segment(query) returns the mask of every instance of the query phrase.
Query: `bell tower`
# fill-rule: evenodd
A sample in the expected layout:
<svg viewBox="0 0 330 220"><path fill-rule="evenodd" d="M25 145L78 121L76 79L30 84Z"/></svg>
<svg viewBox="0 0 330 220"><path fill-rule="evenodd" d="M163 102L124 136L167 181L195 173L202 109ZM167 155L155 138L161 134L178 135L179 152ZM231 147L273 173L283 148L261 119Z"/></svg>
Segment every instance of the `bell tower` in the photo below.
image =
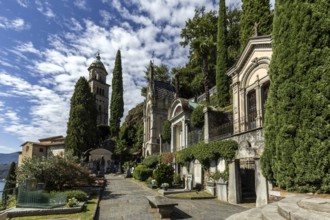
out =
<svg viewBox="0 0 330 220"><path fill-rule="evenodd" d="M106 78L108 74L105 68L103 63L101 62L101 58L99 53L96 54L96 59L92 62L88 69L89 73L89 80L88 80L90 88L92 93L95 94L97 110L98 110L97 123L99 125L101 124L108 125L109 118L108 114L109 104L109 87L111 86L106 83Z"/></svg>

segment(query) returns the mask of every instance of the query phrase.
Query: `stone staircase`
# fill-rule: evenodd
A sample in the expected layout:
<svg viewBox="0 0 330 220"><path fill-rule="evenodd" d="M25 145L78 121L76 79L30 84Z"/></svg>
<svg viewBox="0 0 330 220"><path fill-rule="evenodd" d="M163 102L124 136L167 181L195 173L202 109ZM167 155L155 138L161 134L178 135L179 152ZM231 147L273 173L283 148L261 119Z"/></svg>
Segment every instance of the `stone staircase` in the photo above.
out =
<svg viewBox="0 0 330 220"><path fill-rule="evenodd" d="M314 197L298 196L294 196L292 197L288 197L278 202L272 203L262 207L250 209L250 210L232 215L226 220L330 220L330 199L318 198Z"/></svg>

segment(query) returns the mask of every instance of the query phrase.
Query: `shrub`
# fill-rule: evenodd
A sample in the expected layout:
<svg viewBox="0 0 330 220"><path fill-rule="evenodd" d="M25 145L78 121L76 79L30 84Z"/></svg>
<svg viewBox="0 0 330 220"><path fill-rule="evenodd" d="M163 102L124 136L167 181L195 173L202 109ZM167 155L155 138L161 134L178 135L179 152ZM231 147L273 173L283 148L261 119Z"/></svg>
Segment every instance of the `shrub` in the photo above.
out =
<svg viewBox="0 0 330 220"><path fill-rule="evenodd" d="M178 185L182 184L182 180L180 174L175 173L173 179L174 184L178 184Z"/></svg>
<svg viewBox="0 0 330 220"><path fill-rule="evenodd" d="M167 120L165 121L164 122L162 128L162 139L164 143L170 143L171 139L171 122Z"/></svg>
<svg viewBox="0 0 330 220"><path fill-rule="evenodd" d="M67 206L70 207L74 207L79 205L79 201L74 197L69 199L68 198Z"/></svg>
<svg viewBox="0 0 330 220"><path fill-rule="evenodd" d="M142 164L148 168L152 168L150 169L156 168L157 164L159 163L160 159L159 155L153 155L149 156L145 158L144 159L142 162Z"/></svg>
<svg viewBox="0 0 330 220"><path fill-rule="evenodd" d="M204 125L204 115L203 110L204 106L201 105L199 106L193 110L192 114L191 115L191 125L195 128L202 128Z"/></svg>
<svg viewBox="0 0 330 220"><path fill-rule="evenodd" d="M75 198L79 201L81 202L83 201L87 201L88 197L87 193L83 192L85 191L77 190L69 190L71 191L66 191L63 193L67 196L67 200L74 198Z"/></svg>
<svg viewBox="0 0 330 220"><path fill-rule="evenodd" d="M174 170L172 166L171 165L161 164L160 164L154 172L154 178L156 179L158 187L161 186L162 183L169 183L171 184L173 180Z"/></svg>
<svg viewBox="0 0 330 220"><path fill-rule="evenodd" d="M150 169L145 166L140 164L141 165L139 165L134 169L133 173L133 177L138 180L143 181L148 180L146 179L149 179L147 178L152 176L152 171L153 173L152 169Z"/></svg>

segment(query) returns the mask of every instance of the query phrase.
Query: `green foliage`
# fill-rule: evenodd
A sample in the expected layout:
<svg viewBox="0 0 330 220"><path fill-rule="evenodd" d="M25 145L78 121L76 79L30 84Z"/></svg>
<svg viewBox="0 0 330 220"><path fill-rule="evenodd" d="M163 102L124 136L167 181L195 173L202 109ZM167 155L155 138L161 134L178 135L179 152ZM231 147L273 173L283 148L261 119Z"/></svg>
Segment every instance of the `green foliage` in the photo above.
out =
<svg viewBox="0 0 330 220"><path fill-rule="evenodd" d="M166 119L163 123L162 128L162 139L164 143L170 143L171 139L171 122L167 120Z"/></svg>
<svg viewBox="0 0 330 220"><path fill-rule="evenodd" d="M98 143L97 134L97 110L94 96L91 92L89 85L87 81L84 77L80 77L75 86L74 92L71 98L71 102L69 119L67 127L67 135L65 140L65 144L66 150L71 151L76 155L80 157L83 152L91 148L94 148L96 143Z"/></svg>
<svg viewBox="0 0 330 220"><path fill-rule="evenodd" d="M182 180L180 174L176 173L175 173L173 177L173 182L174 184L178 184L178 185L182 184Z"/></svg>
<svg viewBox="0 0 330 220"><path fill-rule="evenodd" d="M122 69L121 54L120 50L118 50L116 56L115 64L113 72L112 85L111 103L110 106L110 134L112 138L118 137L120 128L120 122L124 112L123 88Z"/></svg>
<svg viewBox="0 0 330 220"><path fill-rule="evenodd" d="M150 168L154 169L159 164L160 160L160 156L158 155L151 155L143 159L142 164L147 167Z"/></svg>
<svg viewBox="0 0 330 220"><path fill-rule="evenodd" d="M227 67L231 67L232 66L236 63L238 58L240 54L239 52L240 46L239 38L240 26L240 20L241 10L237 7L229 7L228 6L226 15L227 19L226 18L227 24L227 31L228 29L227 35L227 39L226 37L227 43L228 63Z"/></svg>
<svg viewBox="0 0 330 220"><path fill-rule="evenodd" d="M153 172L153 170L148 168L145 166L141 164L139 165L134 169L133 173L133 177L138 180L143 181L147 180L148 178L152 176Z"/></svg>
<svg viewBox="0 0 330 220"><path fill-rule="evenodd" d="M307 2L297 1L275 1L275 8L274 23L272 36L273 40L273 52L270 71L271 84L266 106L267 110L265 116L265 149L261 159L263 173L269 179L273 181L275 185L288 190L294 190L304 192L330 192L330 113L330 88L329 84L330 76L330 38L329 1L312 1Z"/></svg>
<svg viewBox="0 0 330 220"><path fill-rule="evenodd" d="M87 201L88 197L87 193L83 192L85 191L77 190L71 190L67 191L64 191L64 193L67 197L67 203L68 201L68 200L72 198L76 198L79 202Z"/></svg>
<svg viewBox="0 0 330 220"><path fill-rule="evenodd" d="M210 71L210 69L213 69L210 64L215 64L214 60L216 51L216 40L217 28L216 26L217 22L216 11L211 11L205 14L205 7L195 10L195 14L193 18L186 21L186 24L181 33L181 37L183 40L179 43L184 47L189 45L190 49L190 59L194 60L199 64L201 68L203 73L203 77L204 91L206 95L206 101L209 105L209 87L210 89L209 80L214 81L214 71ZM211 77L210 73L213 73Z"/></svg>
<svg viewBox="0 0 330 220"><path fill-rule="evenodd" d="M208 143L199 143L195 145L189 147L177 152L176 156L176 160L179 164L186 165L190 162L196 159L206 168L210 167L210 165L211 161L216 160L220 158L222 158L226 160L232 160L235 156L236 150L238 149L238 145L236 141L230 140L226 140L222 141L216 141Z"/></svg>
<svg viewBox="0 0 330 220"><path fill-rule="evenodd" d="M204 115L203 111L204 107L203 105L200 105L194 109L191 115L191 125L195 128L202 128L204 125Z"/></svg>
<svg viewBox="0 0 330 220"><path fill-rule="evenodd" d="M271 33L272 23L272 15L270 11L270 0L242 0L242 11L240 19L240 44L241 48L240 51L242 52L245 47L247 43L249 38L255 34L255 25L257 24L258 35L266 35Z"/></svg>
<svg viewBox="0 0 330 220"><path fill-rule="evenodd" d="M16 163L14 162L12 162L9 169L7 176L5 185L3 189L3 191L5 191L8 193L6 194L12 195L14 193L16 186ZM4 197L4 194L1 195Z"/></svg>
<svg viewBox="0 0 330 220"><path fill-rule="evenodd" d="M174 170L172 166L171 165L161 164L160 164L154 172L154 177L157 182L158 187L160 187L162 183L167 183L171 184L173 180Z"/></svg>
<svg viewBox="0 0 330 220"><path fill-rule="evenodd" d="M97 125L98 133L98 134L100 141L103 141L107 139L108 137L109 139L110 133L110 129L108 125Z"/></svg>
<svg viewBox="0 0 330 220"><path fill-rule="evenodd" d="M16 194L16 163L14 162L12 162L9 169L4 187L2 191L2 197L1 202L2 200L2 205L6 206L4 205L7 205L3 203L5 203L5 200L7 204L8 202L9 197L10 199L10 195L12 195Z"/></svg>
<svg viewBox="0 0 330 220"><path fill-rule="evenodd" d="M24 160L22 164L17 170L17 179L19 183L24 183L26 179L31 178L36 178L38 182L45 183L46 190L50 191L53 190L63 190L64 185L69 186L89 185L91 182L87 168L83 167L76 163L76 158L68 156L69 157L62 158L58 156L49 156L47 159L43 158L28 158Z"/></svg>
<svg viewBox="0 0 330 220"><path fill-rule="evenodd" d="M74 197L73 197L69 199L68 198L67 207L75 207L79 205L79 201Z"/></svg>
<svg viewBox="0 0 330 220"><path fill-rule="evenodd" d="M120 138L124 140L125 140L126 143L128 148L128 153L133 154L140 151L141 153L141 149L143 145L143 134L144 130L143 123L143 103L140 103L129 111L125 119L125 120L120 129Z"/></svg>
<svg viewBox="0 0 330 220"><path fill-rule="evenodd" d="M216 84L217 92L218 104L221 108L227 105L230 99L230 98L229 91L230 93L229 84L230 84L229 79L226 73L227 69L228 56L227 45L227 32L226 15L226 11L225 0L220 0L219 7L218 25L217 46L217 50L216 73Z"/></svg>

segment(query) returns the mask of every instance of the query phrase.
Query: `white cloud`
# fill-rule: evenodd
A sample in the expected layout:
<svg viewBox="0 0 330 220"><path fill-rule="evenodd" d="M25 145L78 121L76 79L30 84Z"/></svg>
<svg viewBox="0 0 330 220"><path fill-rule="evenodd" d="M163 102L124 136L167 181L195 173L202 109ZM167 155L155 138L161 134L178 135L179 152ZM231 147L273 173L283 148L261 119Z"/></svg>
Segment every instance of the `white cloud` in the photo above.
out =
<svg viewBox="0 0 330 220"><path fill-rule="evenodd" d="M27 43L23 43L17 46L16 49L17 50L21 52L27 52L35 54L39 54L41 52L35 48L32 42L25 42Z"/></svg>
<svg viewBox="0 0 330 220"><path fill-rule="evenodd" d="M7 19L9 18L1 17L0 15L0 28L5 29L11 29L16 31L20 31L25 29L29 29L30 27L30 25L25 23L25 21L21 18L17 18L13 20Z"/></svg>
<svg viewBox="0 0 330 220"><path fill-rule="evenodd" d="M55 14L51 8L49 2L45 1L36 0L35 2L37 10L47 17L50 18L56 17L55 16Z"/></svg>
<svg viewBox="0 0 330 220"><path fill-rule="evenodd" d="M86 0L75 0L74 3L75 6L80 9L87 10L87 4Z"/></svg>
<svg viewBox="0 0 330 220"><path fill-rule="evenodd" d="M27 0L17 0L17 3L23 7L27 8L29 5L29 1Z"/></svg>
<svg viewBox="0 0 330 220"><path fill-rule="evenodd" d="M104 10L100 10L99 12L101 17L102 17L101 25L102 23L104 26L108 26L110 22L111 19L112 21L113 17L108 11Z"/></svg>

